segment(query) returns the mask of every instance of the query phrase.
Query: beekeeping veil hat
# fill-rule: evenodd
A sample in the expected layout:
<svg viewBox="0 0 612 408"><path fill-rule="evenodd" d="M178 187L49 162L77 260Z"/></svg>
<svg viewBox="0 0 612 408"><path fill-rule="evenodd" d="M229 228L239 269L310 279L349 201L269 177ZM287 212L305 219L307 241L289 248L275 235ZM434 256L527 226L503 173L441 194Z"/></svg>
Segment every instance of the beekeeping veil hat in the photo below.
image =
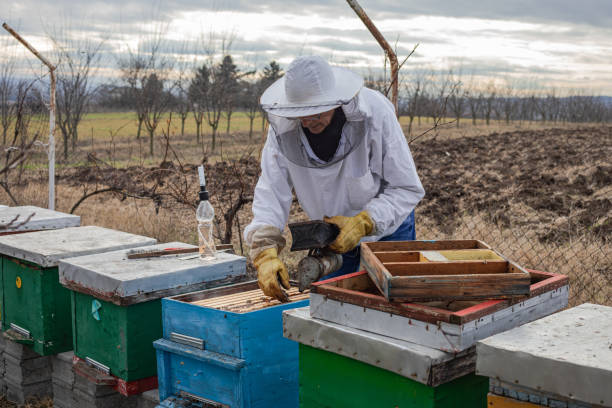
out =
<svg viewBox="0 0 612 408"><path fill-rule="evenodd" d="M313 115L331 110L341 106L356 105L356 97L363 86L363 78L347 69L331 66L320 56L306 56L295 59L288 68L284 76L275 82L265 90L260 100L262 108L267 113L270 124L273 128L281 153L295 164L304 167L327 167L340 161L356 148L364 138L363 121L351 121L348 114L338 150L330 161L323 162L314 156L307 142L298 118Z"/></svg>

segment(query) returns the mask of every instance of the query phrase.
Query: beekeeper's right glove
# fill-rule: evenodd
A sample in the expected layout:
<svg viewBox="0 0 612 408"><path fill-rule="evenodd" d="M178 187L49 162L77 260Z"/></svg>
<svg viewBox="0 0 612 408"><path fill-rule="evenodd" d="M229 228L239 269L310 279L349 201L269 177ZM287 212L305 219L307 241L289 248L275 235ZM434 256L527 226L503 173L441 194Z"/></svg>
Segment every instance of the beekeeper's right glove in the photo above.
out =
<svg viewBox="0 0 612 408"><path fill-rule="evenodd" d="M287 269L283 262L279 259L276 248L268 248L259 253L253 261L258 273L258 284L261 290L268 296L273 297L282 302L288 302L288 294L282 290L281 285L286 289L290 289L289 276Z"/></svg>

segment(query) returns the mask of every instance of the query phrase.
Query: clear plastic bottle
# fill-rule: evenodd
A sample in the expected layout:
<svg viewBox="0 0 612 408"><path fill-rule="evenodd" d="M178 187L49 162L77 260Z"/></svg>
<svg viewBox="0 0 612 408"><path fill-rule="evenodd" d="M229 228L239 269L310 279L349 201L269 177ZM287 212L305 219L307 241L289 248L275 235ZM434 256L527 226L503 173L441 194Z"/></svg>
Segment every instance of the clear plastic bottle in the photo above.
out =
<svg viewBox="0 0 612 408"><path fill-rule="evenodd" d="M198 225L197 229L198 231L200 259L207 260L211 260L215 258L216 254L216 248L213 237L213 227L214 209L209 201L209 195L204 186L201 185L199 195L200 201L196 213L196 217Z"/></svg>

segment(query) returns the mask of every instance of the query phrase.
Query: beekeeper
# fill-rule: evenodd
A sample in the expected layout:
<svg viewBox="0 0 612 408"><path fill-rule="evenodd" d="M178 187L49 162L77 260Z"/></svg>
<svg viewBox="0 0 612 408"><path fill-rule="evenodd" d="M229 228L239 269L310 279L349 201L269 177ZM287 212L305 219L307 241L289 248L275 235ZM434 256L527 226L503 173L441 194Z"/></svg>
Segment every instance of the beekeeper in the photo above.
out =
<svg viewBox="0 0 612 408"><path fill-rule="evenodd" d="M324 220L338 225L340 233L330 247L333 251L343 254L343 267L334 276L356 271L359 265L359 241L396 240L415 240L413 210L424 194L407 142L390 101L379 92L363 87L363 78L347 69L331 66L321 57L309 56L296 58L288 68L285 75L265 90L260 101L267 114L271 126L262 152L261 165L262 172L255 189L253 205L253 219L244 232L245 240L250 247L250 255L257 269L259 286L266 295L285 301L288 297L281 287L289 289L289 277L286 267L277 255L286 243L281 233L288 219L293 189L302 208L311 220Z"/></svg>

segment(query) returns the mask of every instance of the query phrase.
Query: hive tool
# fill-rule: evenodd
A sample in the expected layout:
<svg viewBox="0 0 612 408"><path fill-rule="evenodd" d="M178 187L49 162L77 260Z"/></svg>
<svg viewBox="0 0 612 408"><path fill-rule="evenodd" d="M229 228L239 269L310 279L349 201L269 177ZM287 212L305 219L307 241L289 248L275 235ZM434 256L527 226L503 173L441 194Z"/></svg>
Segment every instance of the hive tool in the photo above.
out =
<svg viewBox="0 0 612 408"><path fill-rule="evenodd" d="M291 251L308 250L308 255L298 262L298 275L299 291L302 292L310 287L310 284L318 280L322 277L336 271L342 267L342 256L328 249L327 246L335 240L340 231L337 225L318 220L288 224L292 237L292 242Z"/></svg>

